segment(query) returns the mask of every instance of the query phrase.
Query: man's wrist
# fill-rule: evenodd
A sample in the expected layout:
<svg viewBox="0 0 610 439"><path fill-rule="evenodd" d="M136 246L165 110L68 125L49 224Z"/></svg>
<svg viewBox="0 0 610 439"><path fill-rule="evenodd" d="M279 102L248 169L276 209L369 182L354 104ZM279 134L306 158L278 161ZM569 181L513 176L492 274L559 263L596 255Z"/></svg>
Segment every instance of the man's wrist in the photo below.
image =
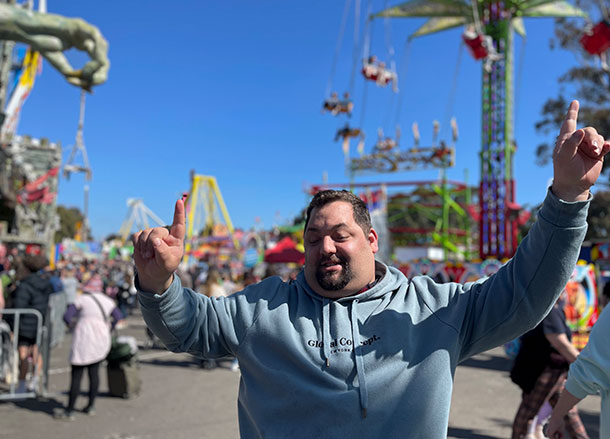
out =
<svg viewBox="0 0 610 439"><path fill-rule="evenodd" d="M569 202L586 201L589 199L590 193L589 189L584 190L573 187L561 187L563 186L554 182L551 188L552 192L559 198L564 201Z"/></svg>
<svg viewBox="0 0 610 439"><path fill-rule="evenodd" d="M137 286L139 290L161 295L170 287L173 282L174 278L173 272L166 280L154 281L149 279L143 278L140 274L136 273L137 279Z"/></svg>

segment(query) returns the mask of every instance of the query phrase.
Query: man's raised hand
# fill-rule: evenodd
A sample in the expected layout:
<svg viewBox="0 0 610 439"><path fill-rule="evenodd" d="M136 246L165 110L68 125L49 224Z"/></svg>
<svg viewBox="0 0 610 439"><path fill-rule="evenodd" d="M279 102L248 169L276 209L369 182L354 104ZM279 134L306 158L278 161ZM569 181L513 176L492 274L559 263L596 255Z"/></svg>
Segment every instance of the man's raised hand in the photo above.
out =
<svg viewBox="0 0 610 439"><path fill-rule="evenodd" d="M610 142L605 141L603 137L592 127L587 127L583 129L577 129L577 124L579 105L578 101L572 101L559 133L553 154L554 176L552 190L557 196L565 201L580 201L588 199L589 189L596 181L601 173L604 157L610 150Z"/></svg>
<svg viewBox="0 0 610 439"><path fill-rule="evenodd" d="M177 200L175 207L173 222L169 230L163 227L150 228L139 232L133 236L134 250L134 261L137 269L139 285L142 290L161 294L170 286L173 279L173 274L180 264L184 251L185 221L185 210L183 200Z"/></svg>

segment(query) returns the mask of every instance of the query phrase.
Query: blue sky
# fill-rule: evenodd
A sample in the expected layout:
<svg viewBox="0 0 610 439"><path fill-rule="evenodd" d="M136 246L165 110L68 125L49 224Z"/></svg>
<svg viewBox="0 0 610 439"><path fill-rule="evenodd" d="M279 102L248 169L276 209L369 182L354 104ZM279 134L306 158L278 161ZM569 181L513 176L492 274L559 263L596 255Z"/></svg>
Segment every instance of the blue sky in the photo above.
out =
<svg viewBox="0 0 610 439"><path fill-rule="evenodd" d="M189 170L216 177L235 226L249 229L259 217L263 227L286 223L308 203L303 187L321 181L326 171L330 183L347 182L341 145L333 141L334 133L345 121L320 112L331 69L344 1L318 0L303 2L269 1L124 1L88 2L68 0L48 1L48 12L84 19L98 26L109 42L111 66L108 81L87 98L84 138L93 172L90 188L90 223L96 239L118 231L127 212L126 199L139 198L165 221L171 221L174 200L189 187ZM514 161L518 203L532 205L542 201L552 168L535 166L535 146L545 139L534 132L544 100L558 93L557 77L576 61L569 52L548 49L554 26L551 19L526 19L528 37L524 47L520 37L515 38L516 109L514 133L519 147ZM407 63L400 81L402 105L399 121L403 132L403 146L410 143L410 125L418 120L423 144L430 141L432 121L437 118L442 124L442 137L449 138L447 114L461 39L461 29L413 40L407 57L402 56L406 39L423 21L396 18L391 21L391 38L398 64ZM66 160L76 137L80 91L66 82L47 62L23 110L18 132L61 142ZM456 146L456 166L448 172L449 178L464 181L464 170L468 168L470 185L479 182L481 66L463 51L459 65L456 91L451 113L458 121L461 136ZM367 151L373 146L378 126L393 131L397 97L373 84L369 85L364 128L367 133ZM353 17L351 13L332 84L339 92L347 88L351 71ZM83 208L83 175L73 175L69 181L61 179L58 203ZM435 170L360 178L356 181L436 179L439 173ZM387 59L383 20L377 20L372 31L372 51ZM364 80L356 74L354 125L359 121ZM374 10L381 10L384 2L376 0ZM70 54L76 62L84 59L78 54Z"/></svg>

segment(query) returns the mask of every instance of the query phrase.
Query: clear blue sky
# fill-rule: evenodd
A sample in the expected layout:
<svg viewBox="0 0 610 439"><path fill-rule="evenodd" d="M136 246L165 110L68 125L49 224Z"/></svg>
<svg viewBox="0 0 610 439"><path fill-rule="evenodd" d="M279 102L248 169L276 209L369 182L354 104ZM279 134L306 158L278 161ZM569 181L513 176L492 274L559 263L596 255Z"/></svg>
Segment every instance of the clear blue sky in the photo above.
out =
<svg viewBox="0 0 610 439"><path fill-rule="evenodd" d="M330 182L347 182L341 146L332 139L344 120L319 112L330 73L344 2L336 0L315 0L304 2L268 1L119 1L93 2L48 0L48 12L82 18L98 26L109 42L111 66L108 82L88 96L84 137L93 171L90 195L90 223L96 239L118 231L127 211L126 199L137 196L166 221L171 221L174 200L189 187L189 170L216 177L235 226L249 228L259 216L264 227L291 220L309 200L302 189L308 184L321 182L325 171ZM520 74L521 37L515 37L515 75L517 79L515 134L519 148L514 160L518 203L532 205L542 201L552 169L535 165L534 149L544 138L535 134L534 123L539 120L543 101L558 93L557 77L576 61L570 53L547 48L554 29L552 19L527 19L528 35ZM418 120L423 143L430 142L432 121L437 118L443 125L444 138L448 136L447 108L459 50L461 29L413 40L400 83L403 95L400 116L404 145L410 143L410 125ZM80 91L66 82L47 62L23 111L18 132L62 142L65 161L75 140ZM479 182L480 116L480 65L463 50L452 114L457 118L460 130L456 166L448 172L451 179L462 180L467 167L471 185ZM367 151L374 145L377 126L392 132L397 111L386 108L398 102L389 90L369 85L364 129L367 133ZM351 69L353 19L350 15L332 86L342 92L348 85ZM403 60L404 41L423 21L408 19L391 20L391 35L399 67ZM83 208L83 175L76 175L60 182L59 204ZM437 170L388 176L369 176L359 181L436 179ZM387 59L383 20L377 20L372 35L372 51ZM363 78L356 75L354 124L359 121ZM375 11L381 10L384 2L375 1Z"/></svg>

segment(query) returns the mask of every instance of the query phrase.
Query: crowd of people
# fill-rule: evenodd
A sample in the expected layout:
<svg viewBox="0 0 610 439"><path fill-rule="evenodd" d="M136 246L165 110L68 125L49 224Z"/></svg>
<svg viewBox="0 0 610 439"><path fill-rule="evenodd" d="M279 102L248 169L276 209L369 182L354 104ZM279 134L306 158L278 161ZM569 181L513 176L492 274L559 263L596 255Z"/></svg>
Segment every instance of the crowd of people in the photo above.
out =
<svg viewBox="0 0 610 439"><path fill-rule="evenodd" d="M102 255L93 259L76 259L60 257L52 267L45 256L22 246L14 246L8 252L6 246L0 244L0 310L6 309L7 313L0 316L0 331L3 327L7 343L0 347L0 381L11 382L9 358L13 336L18 338L19 373L15 394L40 393L43 358L39 348L46 342L52 347L61 342L66 333L70 333L71 346L69 360L71 371L67 406L55 417L68 420L74 419L75 406L80 390L83 375L86 370L89 380L88 402L83 413L95 414L95 400L98 394L100 369L111 347L111 333L116 328L126 327L125 318L137 308L133 261L119 258L111 259ZM259 270L235 271L229 264L214 260L206 262L194 260L188 268L183 266L177 271L184 284L209 297L225 297L268 276L279 274L287 281L296 276L297 269L284 269L280 274L269 267L259 274ZM42 318L39 325L37 316L29 312L19 315L19 326L14 328L15 316L8 310L37 310ZM147 327L147 348L159 347L158 340ZM215 369L219 364L213 360L201 360L201 368ZM239 371L237 359L231 358L228 363L231 370ZM43 326L47 331L47 340L41 338ZM4 360L6 367L1 367Z"/></svg>
<svg viewBox="0 0 610 439"><path fill-rule="evenodd" d="M99 369L110 349L112 328L123 321L136 305L133 266L131 262L118 259L102 259L75 261L61 258L52 268L47 257L39 252L25 252L17 245L7 252L5 245L0 245L0 274L2 289L0 308L7 310L2 315L4 323L12 333L8 339L18 338L19 373L15 394L19 395L31 392L38 395L41 390L41 374L43 370L43 356L40 351L45 344L50 348L60 343L67 330L72 333L70 354L71 378L68 404L63 412L59 413L58 418L73 419L75 404L84 370L88 370L89 382L89 402L84 412L91 414L95 413L95 404L99 383ZM10 343L1 346L3 362L9 360ZM7 373L0 376L5 382L16 379ZM11 368L1 368L7 372ZM43 327L46 336L43 340ZM38 317L32 310L39 312Z"/></svg>

